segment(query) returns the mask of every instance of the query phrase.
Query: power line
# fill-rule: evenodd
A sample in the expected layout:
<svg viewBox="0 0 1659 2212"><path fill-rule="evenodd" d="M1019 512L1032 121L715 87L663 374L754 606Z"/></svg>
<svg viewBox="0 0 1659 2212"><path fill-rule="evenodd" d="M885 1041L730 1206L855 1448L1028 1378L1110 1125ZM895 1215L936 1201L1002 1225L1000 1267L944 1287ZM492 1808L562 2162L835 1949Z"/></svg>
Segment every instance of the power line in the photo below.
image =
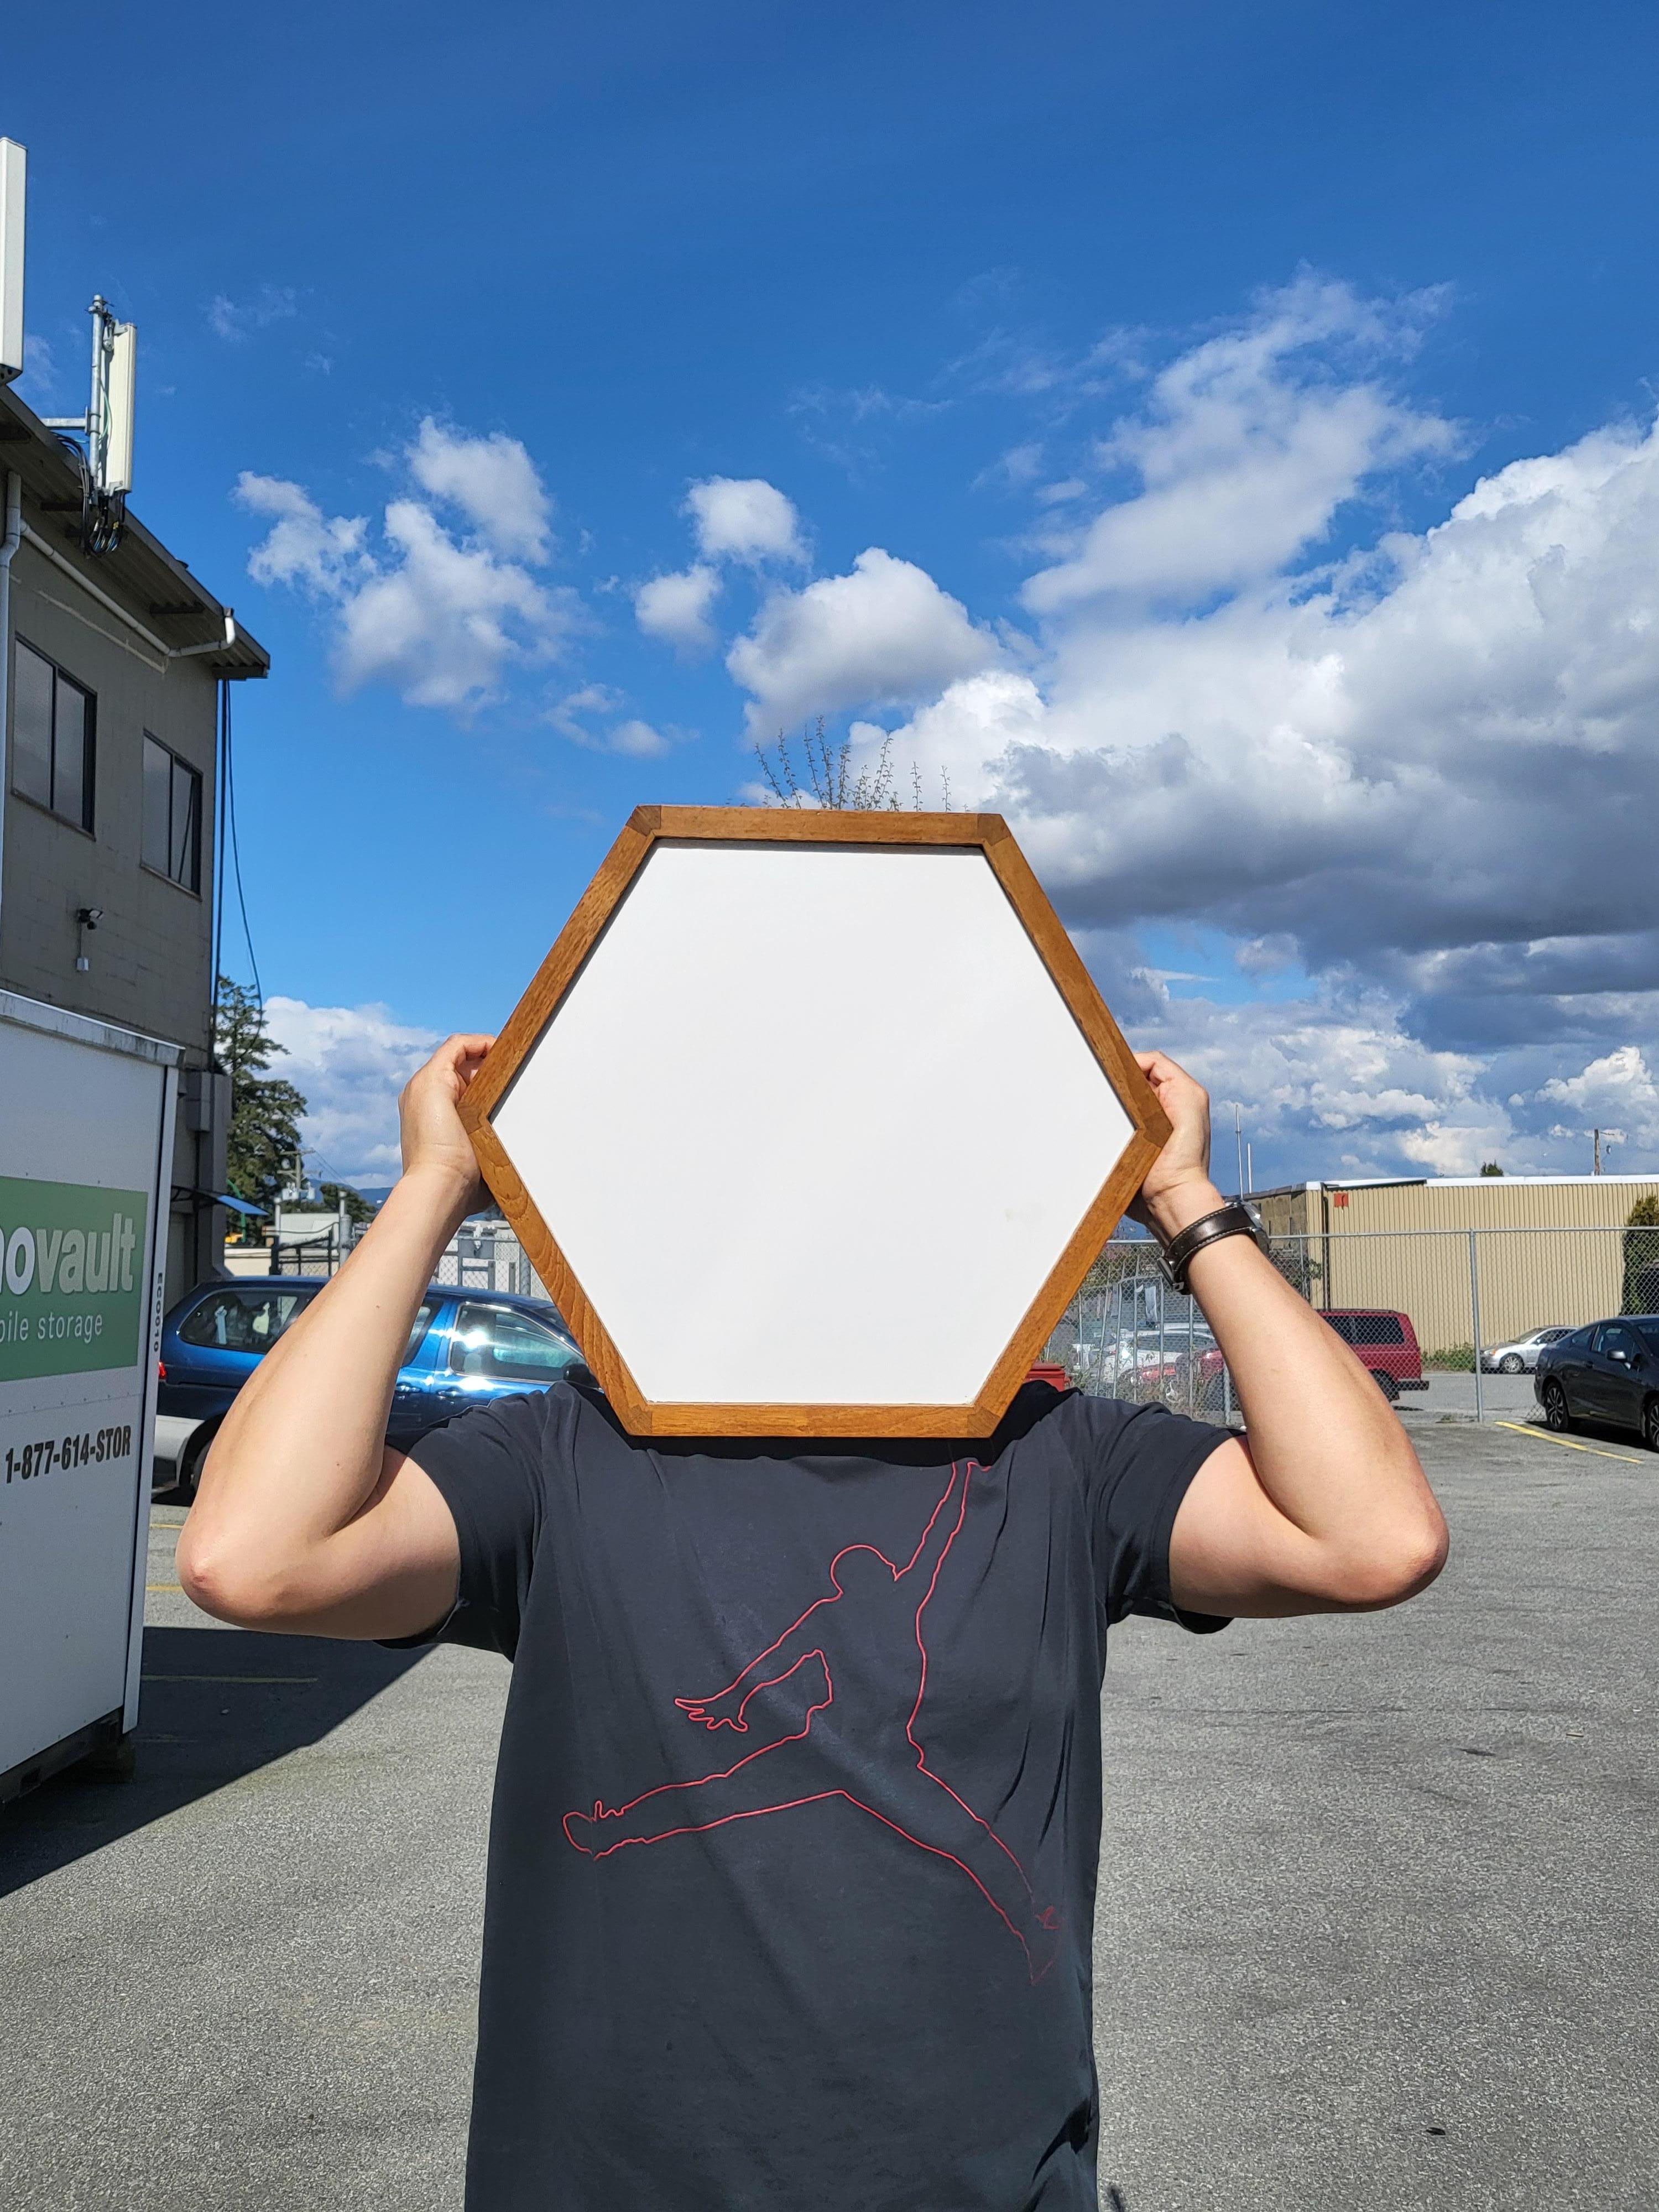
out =
<svg viewBox="0 0 1659 2212"><path fill-rule="evenodd" d="M224 832L226 792L225 752L229 699L229 678L219 678L216 732L216 789L218 811L211 848L212 882L211 950L211 1031L216 1047L218 1040L220 988L222 957L226 837Z"/></svg>
<svg viewBox="0 0 1659 2212"><path fill-rule="evenodd" d="M245 940L257 999L261 1012L264 1009L264 994L248 920L240 857L234 781L234 752L229 686L225 685L223 710L225 817L228 833L229 849Z"/></svg>

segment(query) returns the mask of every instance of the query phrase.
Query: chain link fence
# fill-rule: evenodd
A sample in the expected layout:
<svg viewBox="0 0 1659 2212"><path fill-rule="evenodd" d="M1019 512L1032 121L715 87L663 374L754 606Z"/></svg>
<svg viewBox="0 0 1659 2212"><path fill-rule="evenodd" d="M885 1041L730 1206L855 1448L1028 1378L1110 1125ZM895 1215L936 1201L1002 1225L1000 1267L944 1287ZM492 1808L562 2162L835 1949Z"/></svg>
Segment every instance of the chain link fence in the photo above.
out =
<svg viewBox="0 0 1659 2212"><path fill-rule="evenodd" d="M1480 1419L1524 1417L1534 1406L1532 1375L1541 1331L1570 1329L1626 1313L1659 1314L1659 1225L1642 1227L1372 1231L1270 1236L1267 1252L1284 1278L1338 1328L1401 1410ZM1122 1235L1108 1243L1042 1354L1086 1393L1163 1404L1200 1417L1229 1421L1238 1412L1231 1373L1197 1303L1170 1290L1157 1268L1157 1245L1144 1235ZM446 1286L550 1299L517 1237L502 1220L465 1223L439 1259L434 1280ZM271 1273L331 1274L350 1249L334 1240L266 1249L261 1265Z"/></svg>
<svg viewBox="0 0 1659 2212"><path fill-rule="evenodd" d="M484 1291L505 1292L552 1303L515 1234L502 1221L465 1223L440 1258L433 1279L441 1285Z"/></svg>
<svg viewBox="0 0 1659 2212"><path fill-rule="evenodd" d="M1270 1237L1267 1252L1285 1279L1330 1321L1401 1409L1481 1419L1517 1419L1534 1407L1532 1376L1541 1335L1628 1313L1659 1314L1659 1226L1603 1228L1368 1231ZM1203 1418L1232 1419L1237 1406L1226 1363L1196 1303L1170 1290L1158 1269L1156 1244L1141 1235L1112 1239L1044 1350L1084 1392L1165 1405Z"/></svg>
<svg viewBox="0 0 1659 2212"><path fill-rule="evenodd" d="M432 1279L441 1285L487 1292L506 1292L552 1303L516 1236L504 1222L486 1220L464 1224L439 1258ZM246 1248L246 1261L230 1272L329 1277L337 1271L362 1234L362 1225L349 1226L343 1237L335 1231L317 1239L273 1240L261 1246ZM228 1260L242 1256L233 1248L228 1248Z"/></svg>

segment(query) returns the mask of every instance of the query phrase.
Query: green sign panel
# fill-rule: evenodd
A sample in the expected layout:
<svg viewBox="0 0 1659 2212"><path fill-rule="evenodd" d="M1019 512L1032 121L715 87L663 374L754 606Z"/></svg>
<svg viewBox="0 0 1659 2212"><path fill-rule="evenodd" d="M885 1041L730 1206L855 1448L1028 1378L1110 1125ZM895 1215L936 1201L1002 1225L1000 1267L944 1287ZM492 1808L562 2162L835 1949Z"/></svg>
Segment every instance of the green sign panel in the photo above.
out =
<svg viewBox="0 0 1659 2212"><path fill-rule="evenodd" d="M138 1358L145 1297L141 1276L146 1242L146 1194L23 1178L0 1177L0 1382L128 1366Z"/></svg>

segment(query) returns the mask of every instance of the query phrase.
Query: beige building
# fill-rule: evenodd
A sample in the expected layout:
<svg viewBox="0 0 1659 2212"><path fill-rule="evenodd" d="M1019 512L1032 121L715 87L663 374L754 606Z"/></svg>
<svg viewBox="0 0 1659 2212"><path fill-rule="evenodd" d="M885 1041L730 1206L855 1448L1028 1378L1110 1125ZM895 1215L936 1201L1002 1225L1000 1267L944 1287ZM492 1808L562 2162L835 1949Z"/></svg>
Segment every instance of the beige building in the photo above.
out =
<svg viewBox="0 0 1659 2212"><path fill-rule="evenodd" d="M221 684L267 673L269 657L185 565L129 513L112 550L88 551L80 458L5 386L0 384L0 988L178 1044L183 1052L167 1279L168 1301L217 1266L225 1215L212 1200L223 1192L227 1081L211 1076L212 921L217 811L217 713Z"/></svg>
<svg viewBox="0 0 1659 2212"><path fill-rule="evenodd" d="M1576 1326L1624 1310L1627 1251L1625 1225L1638 1199L1659 1195L1659 1176L1605 1175L1598 1176L1484 1176L1297 1184L1253 1194L1285 1271L1322 1307L1374 1306L1409 1314L1425 1353L1474 1342L1477 1298L1481 1345L1497 1345L1543 1325ZM1659 1229L1641 1232L1641 1262L1659 1267Z"/></svg>

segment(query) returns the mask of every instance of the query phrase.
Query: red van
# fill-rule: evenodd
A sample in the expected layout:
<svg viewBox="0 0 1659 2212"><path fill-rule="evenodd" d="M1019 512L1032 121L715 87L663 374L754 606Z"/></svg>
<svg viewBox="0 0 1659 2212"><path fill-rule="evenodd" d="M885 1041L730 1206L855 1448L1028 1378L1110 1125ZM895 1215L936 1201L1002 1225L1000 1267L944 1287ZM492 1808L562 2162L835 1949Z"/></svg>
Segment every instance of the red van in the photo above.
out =
<svg viewBox="0 0 1659 2212"><path fill-rule="evenodd" d="M1420 1349L1413 1323L1406 1313L1387 1310L1340 1309L1322 1310L1322 1316L1344 1341L1352 1346L1390 1401L1396 1400L1401 1391L1427 1389L1429 1382L1423 1373Z"/></svg>

